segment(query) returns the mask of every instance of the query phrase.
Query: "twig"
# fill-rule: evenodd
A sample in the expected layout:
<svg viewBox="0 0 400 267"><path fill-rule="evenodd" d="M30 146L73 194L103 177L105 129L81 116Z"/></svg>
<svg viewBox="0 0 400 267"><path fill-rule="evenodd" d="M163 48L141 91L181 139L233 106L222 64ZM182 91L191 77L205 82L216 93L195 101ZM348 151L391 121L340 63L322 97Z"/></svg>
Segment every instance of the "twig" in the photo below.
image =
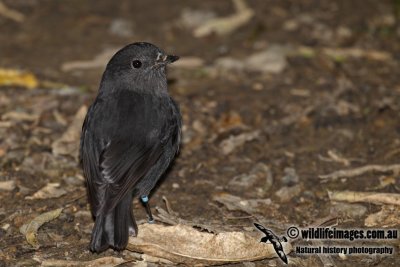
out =
<svg viewBox="0 0 400 267"><path fill-rule="evenodd" d="M203 37L208 35L214 32L219 35L225 35L230 33L246 23L254 16L254 12L251 8L247 6L245 0L232 0L235 6L236 12L230 16L219 18L214 19L206 21L201 25L193 31L195 37Z"/></svg>
<svg viewBox="0 0 400 267"><path fill-rule="evenodd" d="M70 200L69 200L65 203L67 204L66 207L70 206L68 205L70 204L85 197L87 194L86 192L79 195L80 196L75 197Z"/></svg>
<svg viewBox="0 0 400 267"><path fill-rule="evenodd" d="M344 201L353 203L354 202L366 202L376 204L385 204L400 205L400 194L390 193L363 192L351 191L328 191L329 198L333 201Z"/></svg>
<svg viewBox="0 0 400 267"><path fill-rule="evenodd" d="M25 17L23 14L15 10L9 8L2 2L0 2L0 16L2 16L20 23L24 21Z"/></svg>
<svg viewBox="0 0 400 267"><path fill-rule="evenodd" d="M66 72L79 69L92 69L104 67L109 59L115 54L117 50L115 49L107 49L102 52L94 57L92 60L84 60L74 61L63 63L61 67L62 71Z"/></svg>
<svg viewBox="0 0 400 267"><path fill-rule="evenodd" d="M400 152L400 148L397 148L393 150L388 153L384 156L384 159L389 159L397 154L399 154Z"/></svg>
<svg viewBox="0 0 400 267"><path fill-rule="evenodd" d="M396 164L392 165L367 165L362 167L346 170L341 170L325 175L320 175L319 178L322 179L336 179L344 177L352 177L361 175L367 172L373 171L382 172L388 172L399 173L400 171L400 164Z"/></svg>
<svg viewBox="0 0 400 267"><path fill-rule="evenodd" d="M174 211L173 211L169 202L166 196L162 196L162 198L165 203L166 209L169 214L174 214Z"/></svg>
<svg viewBox="0 0 400 267"><path fill-rule="evenodd" d="M15 217L22 213L22 212L23 211L20 210L16 211L2 220L1 219L0 224L4 223L4 222L13 220Z"/></svg>
<svg viewBox="0 0 400 267"><path fill-rule="evenodd" d="M341 163L346 166L349 166L350 164L350 160L347 159L338 154L331 150L328 150L327 155L328 153L328 155L332 160L336 162Z"/></svg>
<svg viewBox="0 0 400 267"><path fill-rule="evenodd" d="M316 221L311 225L308 227L315 227L313 228L322 227L328 227L337 226L338 224L338 217L334 216L329 216L319 219Z"/></svg>
<svg viewBox="0 0 400 267"><path fill-rule="evenodd" d="M224 219L229 220L235 220L250 219L255 217L252 215L246 215L248 216L244 216L230 217L228 216L224 217Z"/></svg>

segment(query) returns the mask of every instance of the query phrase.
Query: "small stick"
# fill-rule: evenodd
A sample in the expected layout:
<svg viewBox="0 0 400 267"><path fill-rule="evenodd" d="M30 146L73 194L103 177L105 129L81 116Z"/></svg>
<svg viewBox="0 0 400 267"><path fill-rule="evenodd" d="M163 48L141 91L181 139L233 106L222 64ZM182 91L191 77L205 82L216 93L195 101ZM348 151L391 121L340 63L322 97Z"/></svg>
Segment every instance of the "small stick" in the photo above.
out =
<svg viewBox="0 0 400 267"><path fill-rule="evenodd" d="M349 191L328 191L329 198L333 201L342 201L354 203L355 202L364 202L376 204L383 204L400 205L400 194L390 193L365 192Z"/></svg>
<svg viewBox="0 0 400 267"><path fill-rule="evenodd" d="M162 198L165 203L166 209L169 214L173 214L174 212L172 209L170 204L166 196L162 196Z"/></svg>
<svg viewBox="0 0 400 267"><path fill-rule="evenodd" d="M9 8L2 2L0 2L0 16L2 16L20 23L24 21L25 17L23 14L15 10Z"/></svg>
<svg viewBox="0 0 400 267"><path fill-rule="evenodd" d="M400 164L394 164L392 165L367 165L362 167L346 170L342 170L336 171L326 175L319 175L320 180L321 179L336 179L344 177L353 177L361 175L367 172L373 171L382 172L388 172L399 173L400 171Z"/></svg>

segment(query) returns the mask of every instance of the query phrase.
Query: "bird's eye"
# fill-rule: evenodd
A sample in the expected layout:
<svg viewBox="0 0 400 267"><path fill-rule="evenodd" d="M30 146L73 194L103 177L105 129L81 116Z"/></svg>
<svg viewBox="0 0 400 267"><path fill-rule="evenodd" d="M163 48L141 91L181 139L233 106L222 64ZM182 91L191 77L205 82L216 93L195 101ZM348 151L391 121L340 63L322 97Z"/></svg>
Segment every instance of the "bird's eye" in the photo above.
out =
<svg viewBox="0 0 400 267"><path fill-rule="evenodd" d="M134 60L132 63L133 68L140 68L142 66L142 62L138 60Z"/></svg>

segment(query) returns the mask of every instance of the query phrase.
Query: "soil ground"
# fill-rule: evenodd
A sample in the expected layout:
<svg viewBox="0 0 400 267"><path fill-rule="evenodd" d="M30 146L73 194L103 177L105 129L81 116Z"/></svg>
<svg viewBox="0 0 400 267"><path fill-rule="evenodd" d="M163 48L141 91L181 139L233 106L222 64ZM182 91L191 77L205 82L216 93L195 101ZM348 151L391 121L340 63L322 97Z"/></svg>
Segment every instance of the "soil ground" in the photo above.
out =
<svg viewBox="0 0 400 267"><path fill-rule="evenodd" d="M389 165L399 163L400 151L400 44L399 1L329 1L307 0L285 1L247 1L256 14L250 21L229 34L221 36L214 34L200 38L194 37L188 21L181 15L187 13L191 19L196 20L194 11L205 17L209 13L221 18L234 13L232 1L62 1L3 1L7 7L22 13L26 18L20 22L0 16L0 68L19 69L33 73L42 83L33 90L15 86L1 86L0 91L0 112L3 122L0 126L0 181L15 181L15 189L0 191L0 266L33 266L41 264L34 258L85 261L107 256L130 258L130 253L110 250L100 255L90 253L87 249L92 225L83 177L76 154L55 155L51 145L61 137L71 124L79 107L90 105L96 94L104 66L66 71L61 68L66 62L91 60L107 49L119 48L134 41L150 41L170 53L205 60L201 64L190 67L172 66L168 71L170 93L180 106L184 121L184 136L181 151L174 164L151 195L151 205L165 208L163 195L181 219L233 230L250 231L253 222L258 221L282 236L289 225L306 226L316 224L323 218L338 218L338 228L365 228L365 219L385 206L369 203L348 204L330 201L328 191L349 191L399 193L399 173L366 172L359 176L322 180L319 176L343 169L351 169L372 164ZM232 58L244 63L250 55L268 49L273 46L292 51L302 47L309 49L285 54L282 70L272 72L218 65L218 58ZM381 246L390 244L396 248L395 255L368 255L348 256L345 260L333 253L331 259L336 266L400 266L398 239L396 243L376 241ZM40 228L38 238L41 248L33 249L18 229L35 216L57 208L64 208L61 215ZM244 199L269 199L272 204L247 210L233 210L216 200L224 192ZM237 187L230 181L239 175L247 176L258 163L266 164L272 175L266 183L266 173L255 183ZM67 193L51 199L25 199L49 183L58 183ZM323 266L322 259L316 255L297 255L293 253L288 256L294 266ZM276 258L250 263L236 263L229 266L283 266L282 261ZM399 229L398 206L391 206L394 214L391 223L377 224L375 229L387 225ZM146 214L139 202L135 202L134 213L139 222L145 222ZM331 55L329 49L335 52L356 49L363 53ZM224 144L233 138L235 149L225 152ZM13 111L33 116L23 118L11 115ZM235 138L241 135L249 139L241 143Z"/></svg>

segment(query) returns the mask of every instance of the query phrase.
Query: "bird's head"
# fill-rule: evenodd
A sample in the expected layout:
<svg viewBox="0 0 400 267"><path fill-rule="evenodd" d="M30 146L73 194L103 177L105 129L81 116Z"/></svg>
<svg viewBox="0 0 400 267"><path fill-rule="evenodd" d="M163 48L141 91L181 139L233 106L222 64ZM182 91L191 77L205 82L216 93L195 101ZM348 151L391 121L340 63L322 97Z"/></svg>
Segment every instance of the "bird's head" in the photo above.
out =
<svg viewBox="0 0 400 267"><path fill-rule="evenodd" d="M166 87L166 66L174 62L180 58L177 56L167 54L162 50L153 44L144 42L138 42L126 46L117 52L110 60L106 68L103 79L110 80L114 82L122 82L127 85L133 86L135 88L154 87Z"/></svg>

